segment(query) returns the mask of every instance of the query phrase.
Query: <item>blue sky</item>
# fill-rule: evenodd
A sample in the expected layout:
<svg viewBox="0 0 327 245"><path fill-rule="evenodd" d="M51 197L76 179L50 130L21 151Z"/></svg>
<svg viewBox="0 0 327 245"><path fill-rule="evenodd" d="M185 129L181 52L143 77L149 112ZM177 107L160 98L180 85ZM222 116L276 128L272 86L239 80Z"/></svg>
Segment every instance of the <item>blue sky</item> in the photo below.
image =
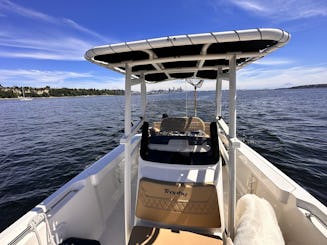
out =
<svg viewBox="0 0 327 245"><path fill-rule="evenodd" d="M132 41L163 36L257 28L281 28L291 33L292 39L285 47L240 71L238 77L238 89L255 89L285 87L307 84L327 83L327 0L247 0L243 1L231 0L191 0L139 1L71 0L46 1L42 0L0 0L0 85L5 86L29 86L40 87L48 85L52 87L93 88L123 88L124 78L120 75L85 61L83 57L85 51L95 46L126 41ZM150 87L154 89L164 86L179 87L183 83L179 81ZM203 89L213 89L214 82L206 82Z"/></svg>

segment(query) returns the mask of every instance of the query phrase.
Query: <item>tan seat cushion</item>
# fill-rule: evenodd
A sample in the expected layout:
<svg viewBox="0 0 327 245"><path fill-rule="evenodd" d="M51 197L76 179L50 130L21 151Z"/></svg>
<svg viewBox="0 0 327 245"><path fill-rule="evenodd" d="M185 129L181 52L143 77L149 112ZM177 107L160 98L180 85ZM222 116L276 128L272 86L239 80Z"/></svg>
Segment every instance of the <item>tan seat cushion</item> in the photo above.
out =
<svg viewBox="0 0 327 245"><path fill-rule="evenodd" d="M186 119L187 118L164 118L161 123L161 127L160 130L163 131L177 131L181 132L185 131Z"/></svg>
<svg viewBox="0 0 327 245"><path fill-rule="evenodd" d="M160 125L160 128L161 131L176 131L180 132L191 131L196 131L201 130L205 133L205 124L200 118L196 117L175 117L169 118L169 117L163 119ZM159 125L155 124L157 128Z"/></svg>
<svg viewBox="0 0 327 245"><path fill-rule="evenodd" d="M196 131L200 130L204 132L205 132L205 123L202 121L203 120L197 117L189 117L188 119L187 117L186 128L185 126L185 131Z"/></svg>

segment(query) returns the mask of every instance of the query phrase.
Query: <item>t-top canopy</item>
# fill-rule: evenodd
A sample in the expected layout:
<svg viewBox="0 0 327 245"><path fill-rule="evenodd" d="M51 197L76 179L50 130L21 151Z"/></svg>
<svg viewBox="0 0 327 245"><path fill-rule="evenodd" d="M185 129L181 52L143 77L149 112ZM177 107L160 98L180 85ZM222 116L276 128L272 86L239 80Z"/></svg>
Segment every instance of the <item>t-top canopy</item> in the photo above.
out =
<svg viewBox="0 0 327 245"><path fill-rule="evenodd" d="M216 79L219 66L225 74L229 72L229 59L236 54L236 65L238 69L261 58L271 52L285 45L290 40L290 34L280 29L252 29L247 30L232 31L173 36L107 45L96 47L87 51L85 55L86 59L94 63L124 74L126 65L130 66L133 77L136 78L144 75L146 81L159 82L169 80L189 78L210 79Z"/></svg>

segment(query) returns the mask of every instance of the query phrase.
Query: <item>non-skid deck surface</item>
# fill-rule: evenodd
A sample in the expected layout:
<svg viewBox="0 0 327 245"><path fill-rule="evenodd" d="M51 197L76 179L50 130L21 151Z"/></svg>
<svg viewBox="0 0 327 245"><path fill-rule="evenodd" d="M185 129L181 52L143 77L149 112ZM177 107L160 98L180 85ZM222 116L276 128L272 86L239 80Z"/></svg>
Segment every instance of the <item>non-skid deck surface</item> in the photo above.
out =
<svg viewBox="0 0 327 245"><path fill-rule="evenodd" d="M169 229L158 228L152 227L139 226L135 226L132 231L128 245L142 245L149 244L147 245L153 244L157 245L174 244L182 245L184 244L191 245L195 244L206 245L216 245L223 244L219 237L201 234L187 231L173 231Z"/></svg>

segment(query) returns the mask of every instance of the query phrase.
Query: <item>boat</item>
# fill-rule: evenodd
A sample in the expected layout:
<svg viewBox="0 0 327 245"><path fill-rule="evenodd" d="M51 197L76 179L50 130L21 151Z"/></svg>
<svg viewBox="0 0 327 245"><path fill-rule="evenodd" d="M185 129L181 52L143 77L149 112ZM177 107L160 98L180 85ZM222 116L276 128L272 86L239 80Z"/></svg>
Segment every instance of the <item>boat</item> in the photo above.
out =
<svg viewBox="0 0 327 245"><path fill-rule="evenodd" d="M125 75L125 111L124 134L119 145L60 188L0 234L0 244L202 244L327 244L327 210L324 205L263 157L237 138L236 129L236 75L237 71L287 44L291 35L283 29L255 29L172 36L95 47L86 52L85 57L90 62ZM147 118L146 84L157 83L177 79L213 80L216 86L216 108L213 122L205 122L197 116L163 117L161 121L149 122ZM140 106L142 107L139 123L131 125L131 86L140 86L141 94ZM222 80L229 80L229 124L222 115Z"/></svg>
<svg viewBox="0 0 327 245"><path fill-rule="evenodd" d="M30 101L34 98L30 97L27 97L25 96L24 87L22 87L22 94L23 96L18 98L20 99L18 100L23 101Z"/></svg>

